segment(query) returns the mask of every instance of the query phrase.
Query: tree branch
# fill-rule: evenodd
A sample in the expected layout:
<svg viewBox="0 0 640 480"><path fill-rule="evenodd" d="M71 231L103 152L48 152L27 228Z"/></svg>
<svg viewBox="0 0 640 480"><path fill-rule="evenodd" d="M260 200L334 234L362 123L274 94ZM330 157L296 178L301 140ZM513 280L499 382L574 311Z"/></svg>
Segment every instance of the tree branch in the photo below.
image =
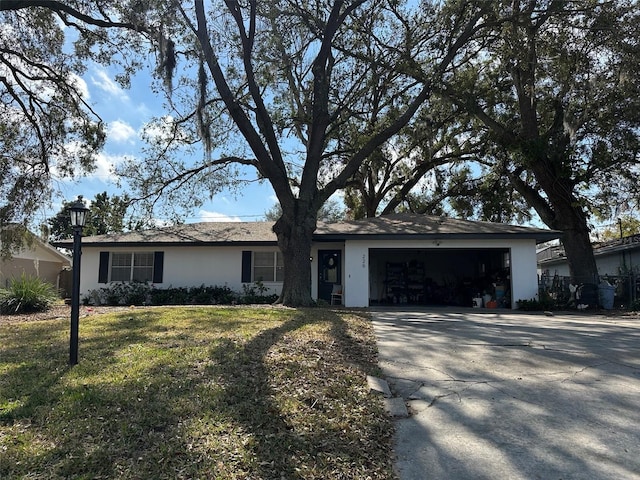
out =
<svg viewBox="0 0 640 480"><path fill-rule="evenodd" d="M293 195L288 183L286 169L284 163L275 161L263 143L261 138L243 109L236 99L227 82L216 55L210 42L203 0L195 0L195 7L197 26L193 26L185 14L185 19L193 30L202 49L205 61L223 101L231 117L256 157L256 163L259 173L270 181L281 204L292 201Z"/></svg>
<svg viewBox="0 0 640 480"><path fill-rule="evenodd" d="M0 3L0 11L14 11L36 7L40 7L48 9L58 14L65 13L87 24L99 27L116 28L122 28L136 31L149 33L148 29L142 25L125 22L117 22L95 18L83 13L61 1L49 0L3 0Z"/></svg>

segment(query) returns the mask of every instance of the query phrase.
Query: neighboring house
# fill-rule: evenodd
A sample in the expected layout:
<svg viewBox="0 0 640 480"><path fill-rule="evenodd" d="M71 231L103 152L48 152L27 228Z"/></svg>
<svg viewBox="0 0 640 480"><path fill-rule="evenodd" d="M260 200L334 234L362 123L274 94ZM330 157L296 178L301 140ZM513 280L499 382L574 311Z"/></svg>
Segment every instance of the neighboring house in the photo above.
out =
<svg viewBox="0 0 640 480"><path fill-rule="evenodd" d="M5 259L0 259L0 287L4 288L8 287L12 278L18 278L24 274L28 276L36 277L54 286L59 290L64 287L65 272L71 268L71 260L52 246L33 235L31 245L26 245L18 251L13 253L11 258Z"/></svg>
<svg viewBox="0 0 640 480"><path fill-rule="evenodd" d="M640 234L630 236L605 242L593 243L593 249L599 276L619 276L632 272L640 275ZM571 276L563 245L554 245L541 249L537 254L539 274L549 277L556 275L563 277Z"/></svg>
<svg viewBox="0 0 640 480"><path fill-rule="evenodd" d="M311 292L313 297L329 301L336 285L342 285L342 300L347 307L364 307L375 304L396 304L400 303L472 305L472 298L484 293L504 295L507 305L515 308L516 300L533 298L537 293L536 244L559 237L559 232L526 227L412 214L400 214L331 224L320 223L314 235L310 261L312 266ZM272 293L279 293L284 275L281 256L271 222L218 223L210 222L167 227L146 231L85 237L82 242L81 292L84 296L90 291L118 281L146 281L159 288L207 285L227 286L240 292L243 286L260 280ZM56 245L70 248L71 240Z"/></svg>

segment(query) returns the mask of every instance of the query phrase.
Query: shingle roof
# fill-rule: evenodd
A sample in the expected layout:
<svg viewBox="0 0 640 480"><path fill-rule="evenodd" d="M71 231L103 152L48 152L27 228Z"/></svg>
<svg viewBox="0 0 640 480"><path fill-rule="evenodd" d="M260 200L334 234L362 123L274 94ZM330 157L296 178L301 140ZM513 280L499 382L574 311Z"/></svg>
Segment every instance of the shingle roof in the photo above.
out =
<svg viewBox="0 0 640 480"><path fill-rule="evenodd" d="M640 234L636 234L619 239L616 239L603 242L592 243L593 251L595 257L615 254L640 249ZM559 263L566 263L567 261L565 249L563 245L555 245L537 253L538 264L543 265L549 265Z"/></svg>
<svg viewBox="0 0 640 480"><path fill-rule="evenodd" d="M434 216L404 213L330 224L323 224L319 225L315 235L327 240L360 237L379 238L393 238L398 239L430 237L446 238L509 238L513 237L528 238L533 238L539 241L545 241L560 237L560 232L544 229L498 223L464 220L441 216Z"/></svg>
<svg viewBox="0 0 640 480"><path fill-rule="evenodd" d="M435 238L465 238L469 239L490 238L532 238L538 241L545 241L560 237L560 232L544 229L496 223L463 220L445 217L411 214L394 214L380 217L334 223L326 223L320 222L314 236L315 241L333 241L357 238L382 239ZM256 245L277 244L277 238L272 229L273 222L208 222L179 225L149 230L87 237L83 237L83 245L120 246L142 245L151 243L164 246L189 244L206 245L222 245L239 244ZM71 246L71 240L56 242L56 246Z"/></svg>
<svg viewBox="0 0 640 480"><path fill-rule="evenodd" d="M273 222L204 222L198 223L177 225L149 230L84 237L82 241L82 245L101 245L108 246L146 244L150 243L167 246L188 244L211 245L219 245L243 243L250 244L275 244L277 239L272 230ZM71 241L57 242L61 245Z"/></svg>

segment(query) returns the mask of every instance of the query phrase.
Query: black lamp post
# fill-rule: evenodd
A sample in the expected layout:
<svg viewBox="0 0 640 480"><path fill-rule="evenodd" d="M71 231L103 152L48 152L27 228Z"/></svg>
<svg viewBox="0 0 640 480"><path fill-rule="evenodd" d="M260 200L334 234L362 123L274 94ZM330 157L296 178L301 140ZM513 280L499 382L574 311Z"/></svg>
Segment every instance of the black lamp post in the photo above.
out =
<svg viewBox="0 0 640 480"><path fill-rule="evenodd" d="M78 362L79 315L80 278L81 248L81 242L82 230L86 221L87 214L89 210L85 205L81 195L78 198L69 208L71 220L71 224L73 228L73 262L71 312L70 347L70 352L69 365L76 365Z"/></svg>

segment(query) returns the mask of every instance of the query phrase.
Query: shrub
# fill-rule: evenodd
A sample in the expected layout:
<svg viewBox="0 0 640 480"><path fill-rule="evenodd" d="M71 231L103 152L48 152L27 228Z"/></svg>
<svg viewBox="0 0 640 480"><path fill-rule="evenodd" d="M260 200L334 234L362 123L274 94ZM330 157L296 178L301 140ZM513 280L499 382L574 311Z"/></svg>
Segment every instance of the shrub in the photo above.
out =
<svg viewBox="0 0 640 480"><path fill-rule="evenodd" d="M103 305L115 306L120 305L143 305L149 303L150 296L152 288L147 283L135 282L127 283L122 282L111 284L98 290L91 290L83 300L85 304L95 303Z"/></svg>
<svg viewBox="0 0 640 480"><path fill-rule="evenodd" d="M186 305L190 303L190 294L189 289L182 287L170 287L165 289L160 289L152 288L150 296L151 304L156 305Z"/></svg>
<svg viewBox="0 0 640 480"><path fill-rule="evenodd" d="M636 300L631 302L629 306L629 309L632 311L640 311L640 299L638 299Z"/></svg>
<svg viewBox="0 0 640 480"><path fill-rule="evenodd" d="M240 303L247 304L270 304L275 302L278 298L278 294L267 294L268 289L260 280L251 285L243 284L243 292L239 298Z"/></svg>
<svg viewBox="0 0 640 480"><path fill-rule="evenodd" d="M134 282L130 283L114 283L100 289L91 291L83 300L84 304L96 303L107 305L188 305L192 304L207 305L229 305L236 302L246 304L263 304L274 303L279 296L275 294L267 294L268 289L260 282L250 285L244 285L242 293L238 294L227 286L170 287L166 288L156 288L145 283Z"/></svg>
<svg viewBox="0 0 640 480"><path fill-rule="evenodd" d="M519 300L516 302L518 310L527 311L538 311L557 310L557 305L552 299L544 298L540 300L535 299L525 300Z"/></svg>
<svg viewBox="0 0 640 480"><path fill-rule="evenodd" d="M23 274L20 278L12 280L9 289L0 291L0 312L7 314L16 314L46 311L57 300L58 296L54 287L36 277L33 277Z"/></svg>
<svg viewBox="0 0 640 480"><path fill-rule="evenodd" d="M539 299L519 300L516 303L518 309L525 311L544 311L557 310L563 307L556 299L547 292L541 291L539 294Z"/></svg>
<svg viewBox="0 0 640 480"><path fill-rule="evenodd" d="M230 304L236 299L236 294L228 286L206 286L202 285L199 287L193 287L189 289L188 293L191 303L208 305L215 304Z"/></svg>
<svg viewBox="0 0 640 480"><path fill-rule="evenodd" d="M218 304L230 304L234 302L237 296L235 292L230 288L226 286L219 287L218 285L211 287L211 293L214 299L214 302Z"/></svg>
<svg viewBox="0 0 640 480"><path fill-rule="evenodd" d="M125 284L128 287L123 290L124 295L122 299L125 305L143 305L148 303L150 294L151 287L148 284L139 282L131 282L133 283Z"/></svg>

